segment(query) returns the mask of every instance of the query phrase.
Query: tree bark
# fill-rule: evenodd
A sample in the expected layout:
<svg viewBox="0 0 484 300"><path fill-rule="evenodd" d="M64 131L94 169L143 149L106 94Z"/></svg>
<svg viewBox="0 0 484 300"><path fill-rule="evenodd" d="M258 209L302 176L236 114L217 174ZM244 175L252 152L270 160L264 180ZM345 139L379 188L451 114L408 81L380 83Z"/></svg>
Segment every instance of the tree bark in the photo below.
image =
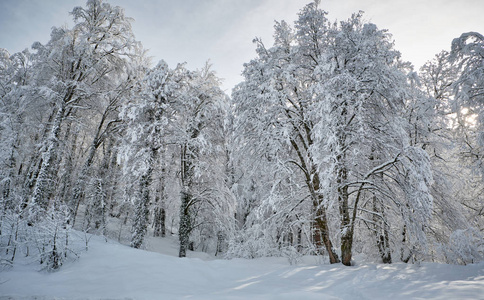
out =
<svg viewBox="0 0 484 300"><path fill-rule="evenodd" d="M79 175L76 185L73 190L71 202L71 212L72 224L74 227L79 207L82 200L86 183L86 181L88 178L89 171L93 161L97 148L94 140L89 149L88 155Z"/></svg>
<svg viewBox="0 0 484 300"><path fill-rule="evenodd" d="M385 214L383 204L379 202L376 196L373 196L373 211L375 212L373 215L373 220L374 224L381 224L379 226L375 225L375 229L374 233L375 233L376 244L378 248L379 253L383 263L388 264L392 263L392 259L389 242L389 229L385 219Z"/></svg>
<svg viewBox="0 0 484 300"><path fill-rule="evenodd" d="M74 226L80 203L83 197L85 187L87 178L92 164L97 150L102 143L103 140L106 135L106 132L111 123L108 123L105 127L104 125L108 116L108 115L112 108L112 101L105 109L95 133L92 141L90 145L88 154L86 160L80 173L75 187L73 191L71 206L71 210L73 225Z"/></svg>
<svg viewBox="0 0 484 300"><path fill-rule="evenodd" d="M347 175L347 171L345 167L342 167L338 172L337 185L338 183L338 201L340 209L341 223L341 251L342 263L347 266L351 265L352 254L353 238L353 225L352 227L349 211L349 201L348 188L346 184Z"/></svg>
<svg viewBox="0 0 484 300"><path fill-rule="evenodd" d="M347 137L348 139L347 132L342 128L346 128L353 118L347 121L348 116L347 103L343 103L341 113L341 120L339 125L336 133L338 137L338 150L342 152L336 156L336 179L338 200L341 222L340 226L341 234L341 253L342 263L347 266L351 266L353 240L354 228L354 221L356 220L350 218L349 204L349 195L347 182L348 176L348 169L346 159L346 153L348 144Z"/></svg>
<svg viewBox="0 0 484 300"><path fill-rule="evenodd" d="M56 171L53 167L53 163L56 157L59 145L59 138L61 130L61 126L64 120L66 107L64 103L62 103L55 116L53 124L47 142L47 149L42 155L42 162L35 184L31 200L29 212L29 222L36 222L41 216L41 214L47 210L50 204L49 193L49 181L52 180L53 176Z"/></svg>
<svg viewBox="0 0 484 300"><path fill-rule="evenodd" d="M315 208L316 214L314 221L314 227L315 231L314 233L315 239L315 243L318 249L325 248L329 256L329 260L331 264L337 263L341 262L335 250L329 237L329 233L327 220L326 213L325 209L322 207L318 207L320 208Z"/></svg>
<svg viewBox="0 0 484 300"><path fill-rule="evenodd" d="M149 219L150 192L149 189L152 181L153 163L156 159L157 149L151 149L150 156L147 169L145 173L141 176L139 188L139 196L137 200L137 204L135 209L135 213L133 225L133 233L131 243L131 247L140 248L143 242L147 230Z"/></svg>
<svg viewBox="0 0 484 300"><path fill-rule="evenodd" d="M180 245L179 252L179 257L186 257L186 251L189 245L189 238L191 231L191 219L190 208L192 204L192 197L191 191L193 180L193 162L195 149L189 149L189 144L185 144L182 146L181 157L181 177L182 185L181 200L180 213L179 236ZM198 131L191 134L192 138L196 138L198 134Z"/></svg>
<svg viewBox="0 0 484 300"><path fill-rule="evenodd" d="M331 264L341 262L332 244L329 233L329 228L327 220L327 216L323 201L324 200L323 196L320 192L320 181L318 172L310 160L306 163L305 155L303 155L301 148L295 139L291 139L291 145L296 152L300 163L300 167L304 174L307 188L308 188L313 205L314 214L313 227L314 230L313 235L314 242L318 251L324 247L328 253L329 259ZM305 129L307 138L307 144L302 135L299 135L299 139L304 148L307 149L312 145L311 135L310 134L311 130L306 125Z"/></svg>
<svg viewBox="0 0 484 300"><path fill-rule="evenodd" d="M166 170L165 165L165 150L162 145L160 150L161 162L160 161L161 167L161 175L157 187L155 201L156 208L155 208L153 224L154 230L154 237L165 237L166 233L165 220L166 219L165 202L166 195L165 190L165 174ZM161 144L164 145L164 143Z"/></svg>
<svg viewBox="0 0 484 300"><path fill-rule="evenodd" d="M157 207L155 208L154 219L154 231L153 236L156 237L165 237L166 233L165 221L166 217L166 212L164 208L162 207Z"/></svg>
<svg viewBox="0 0 484 300"><path fill-rule="evenodd" d="M190 195L185 187L181 197L180 215L179 234L180 247L179 248L179 257L186 257L186 252L189 246L189 238L191 230L190 204L192 196Z"/></svg>

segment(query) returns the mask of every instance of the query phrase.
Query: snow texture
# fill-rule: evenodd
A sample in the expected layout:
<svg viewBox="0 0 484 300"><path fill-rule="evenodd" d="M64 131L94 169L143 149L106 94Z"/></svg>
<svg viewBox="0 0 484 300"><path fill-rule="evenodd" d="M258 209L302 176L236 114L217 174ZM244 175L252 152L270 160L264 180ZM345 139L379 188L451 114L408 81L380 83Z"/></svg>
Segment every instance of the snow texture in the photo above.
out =
<svg viewBox="0 0 484 300"><path fill-rule="evenodd" d="M15 299L213 299L397 299L483 299L484 291L484 263L462 266L431 263L413 264L399 263L388 265L357 262L355 267L346 267L342 265L319 265L316 258L306 257L297 265L289 265L286 259L280 258L241 259L223 260L205 256L201 253L189 252L187 258L176 258L176 239L168 238L151 240L157 248L161 247L163 254L130 248L112 241L106 241L101 237L93 236L90 241L88 250L78 261L65 265L60 271L52 273L38 272L38 266L20 262L14 265L12 269L0 272L0 300Z"/></svg>

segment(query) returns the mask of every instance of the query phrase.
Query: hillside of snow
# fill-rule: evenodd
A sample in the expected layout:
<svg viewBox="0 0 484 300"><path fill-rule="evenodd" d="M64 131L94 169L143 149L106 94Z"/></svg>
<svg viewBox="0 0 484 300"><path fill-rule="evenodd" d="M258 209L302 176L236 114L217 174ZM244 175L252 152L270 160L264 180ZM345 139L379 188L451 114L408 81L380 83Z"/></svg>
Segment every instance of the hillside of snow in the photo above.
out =
<svg viewBox="0 0 484 300"><path fill-rule="evenodd" d="M88 252L83 252L78 260L66 263L58 272L49 273L39 270L39 266L26 260L21 260L8 270L3 270L0 274L0 299L36 299L40 300L55 299L243 299L391 299L484 299L484 263L464 266L424 263L417 265L398 263L390 265L360 263L353 267L319 264L316 258L308 258L296 265L290 265L286 258L267 258L250 260L240 259L225 260L212 257L206 254L190 252L188 258L176 258L176 241L170 238L151 240L151 247L159 249L164 254L134 249L94 235L89 242Z"/></svg>

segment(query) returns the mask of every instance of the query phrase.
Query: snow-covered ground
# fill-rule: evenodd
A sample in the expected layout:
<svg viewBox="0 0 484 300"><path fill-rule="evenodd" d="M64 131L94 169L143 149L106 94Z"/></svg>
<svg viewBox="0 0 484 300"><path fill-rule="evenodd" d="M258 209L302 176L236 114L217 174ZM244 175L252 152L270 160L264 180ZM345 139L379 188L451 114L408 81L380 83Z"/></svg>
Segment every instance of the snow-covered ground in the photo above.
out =
<svg viewBox="0 0 484 300"><path fill-rule="evenodd" d="M17 263L12 269L0 272L0 299L204 299L370 299L484 299L484 263L462 266L425 263L418 265L410 265L399 263L390 265L376 264L360 264L354 267L347 267L340 265L320 265L315 258L307 258L297 265L290 265L285 258L267 258L250 260L238 259L228 260L216 259L206 254L190 252L188 258L180 259L176 257L176 241L170 238L149 240L148 247L159 249L165 254L135 249L98 237L92 237L89 244L89 250L83 253L78 261L67 263L59 272L49 273L38 271L39 267L26 261Z"/></svg>

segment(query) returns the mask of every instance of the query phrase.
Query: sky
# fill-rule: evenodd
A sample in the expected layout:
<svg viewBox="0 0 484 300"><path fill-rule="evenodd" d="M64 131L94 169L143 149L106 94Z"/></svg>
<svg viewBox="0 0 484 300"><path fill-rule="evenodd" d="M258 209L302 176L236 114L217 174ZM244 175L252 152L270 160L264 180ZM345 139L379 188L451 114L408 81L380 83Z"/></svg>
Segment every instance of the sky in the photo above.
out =
<svg viewBox="0 0 484 300"><path fill-rule="evenodd" d="M110 4L123 7L126 15L133 18L132 28L136 37L148 51L148 55L152 57L153 64L163 59L173 68L177 63L186 62L189 69L202 68L208 59L219 77L223 79L222 87L227 93L242 80L241 74L244 64L256 56L255 47L251 40L259 36L267 46L272 45L273 26L275 21L285 20L291 24L297 18L297 14L310 0L111 0L107 0ZM329 12L328 17L331 21L348 19L352 13L362 10L367 21L374 23L381 29L388 29L395 41L395 46L402 54L403 59L410 61L418 68L442 50L449 50L452 40L464 32L476 31L484 34L484 0L321 0L320 7ZM72 26L73 22L69 13L76 6L85 6L85 0L0 0L0 47L14 53L30 47L35 41L47 43L52 27Z"/></svg>

